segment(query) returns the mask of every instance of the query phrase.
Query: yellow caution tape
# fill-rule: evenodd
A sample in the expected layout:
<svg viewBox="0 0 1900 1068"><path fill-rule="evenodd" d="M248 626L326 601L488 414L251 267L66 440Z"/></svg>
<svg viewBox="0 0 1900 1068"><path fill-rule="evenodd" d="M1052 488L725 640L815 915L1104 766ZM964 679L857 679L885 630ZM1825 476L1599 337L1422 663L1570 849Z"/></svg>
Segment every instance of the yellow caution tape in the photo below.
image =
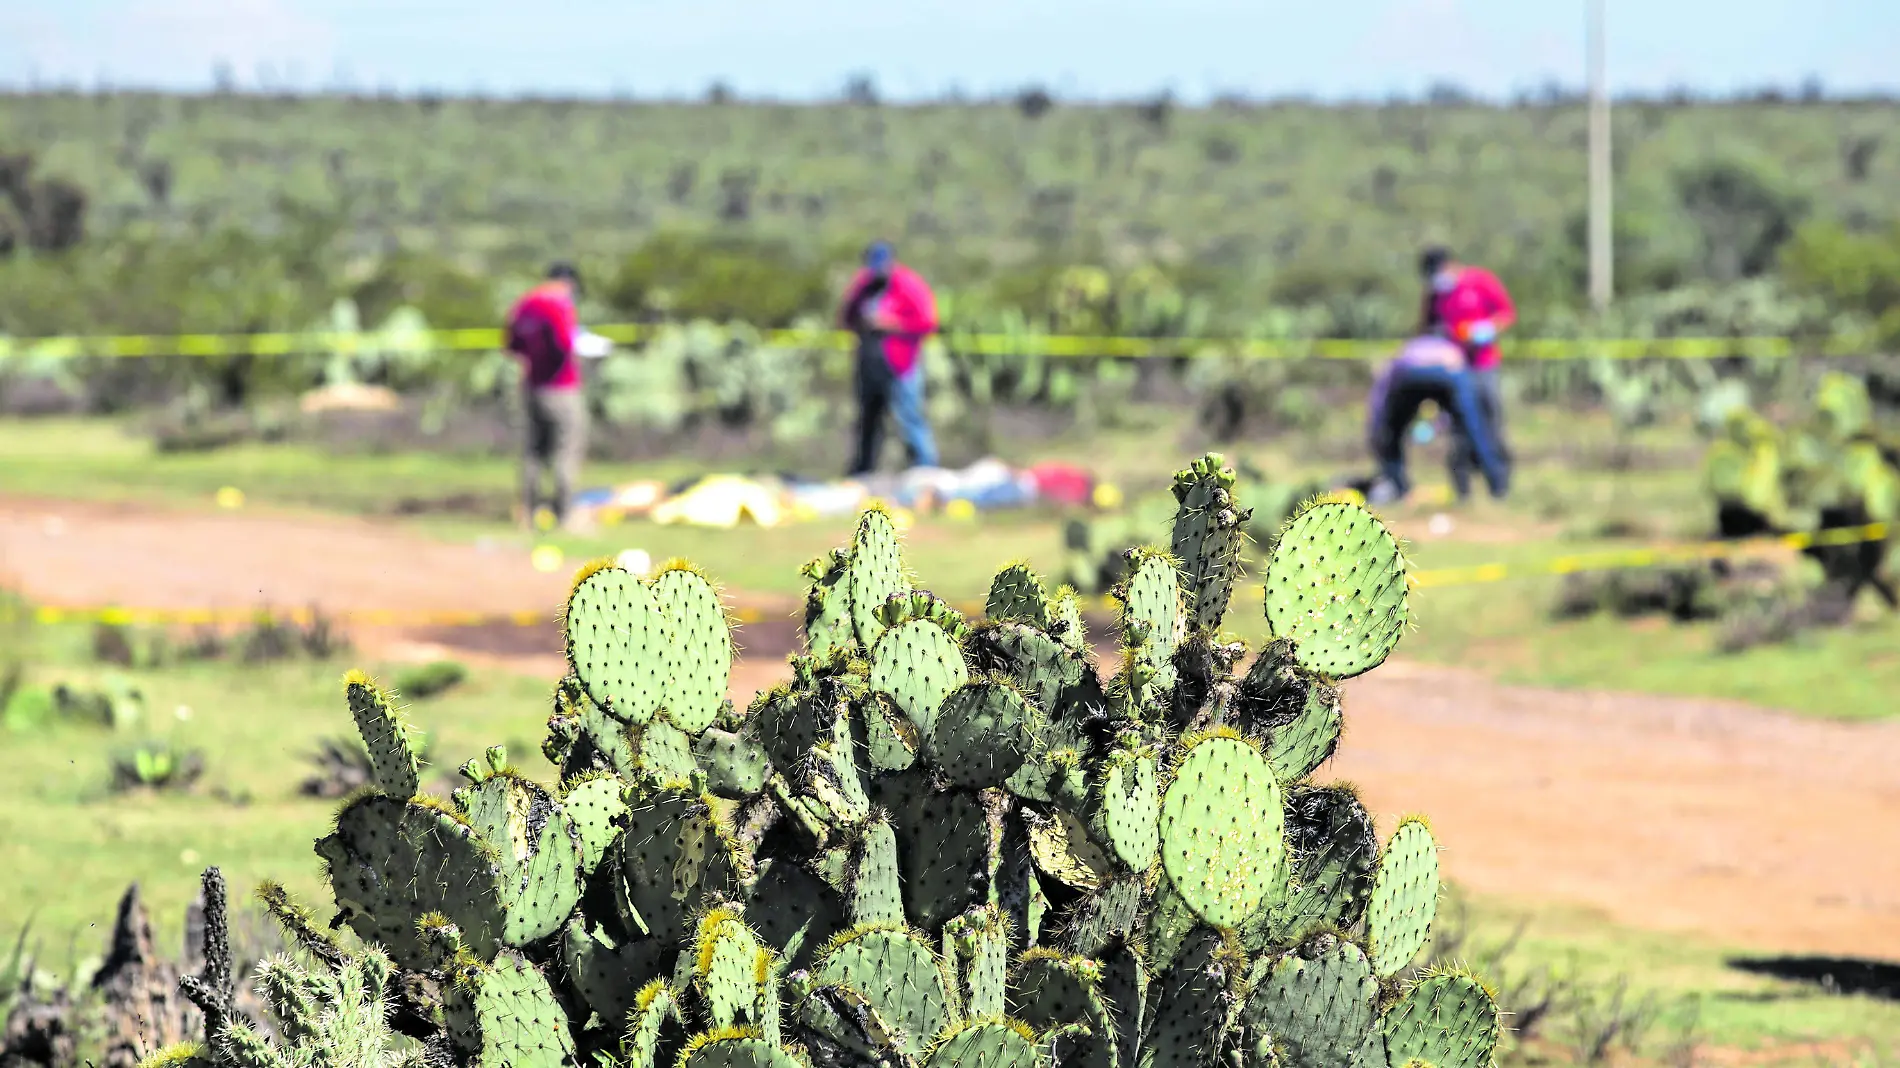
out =
<svg viewBox="0 0 1900 1068"><path fill-rule="evenodd" d="M504 344L500 329L468 328L386 337L370 332L270 332L266 333L0 338L0 359L15 356L52 359L142 357L173 355L202 357L429 349L448 351L495 351ZM1327 339L1275 340L1209 337L1181 338L973 333L950 331L942 335L950 349L964 354L1041 356L1061 358L1232 357L1247 359L1311 359L1374 360L1389 358L1404 339L1345 340ZM1704 359L1730 357L1781 359L1801 354L1836 356L1865 352L1865 343L1844 336L1801 343L1786 337L1678 337L1655 339L1526 339L1513 341L1507 348L1510 357L1535 360L1614 359ZM856 343L852 334L833 330L781 329L761 333L766 344L789 348L847 350ZM655 334L658 328L644 324L609 324L593 331L619 344L633 345Z"/></svg>
<svg viewBox="0 0 1900 1068"><path fill-rule="evenodd" d="M1800 549L1886 541L1890 527L1885 522L1861 526L1834 529L1813 533L1797 533L1760 541L1724 542L1656 549L1621 550L1569 555L1532 565L1493 564L1416 572L1409 577L1414 588L1435 588L1492 583L1514 578L1568 574L1591 571L1639 569L1677 563L1745 555L1769 543Z"/></svg>
<svg viewBox="0 0 1900 1068"><path fill-rule="evenodd" d="M1654 549L1620 550L1568 555L1533 564L1509 565L1499 563L1413 572L1408 578L1413 588L1432 589L1493 583L1513 579L1593 571L1635 569L1747 554L1774 543L1796 549L1885 541L1893 529L1886 522L1749 541L1710 543ZM161 609L116 606L92 607L40 605L31 609L35 621L45 624L92 622L121 625L148 624L209 625L273 621L309 624L319 619L376 626L470 626L502 624L529 627L557 624L556 617L541 611L508 612L360 610L326 614L307 609L280 611L222 608ZM741 624L759 623L768 617L762 609L749 606L729 610L729 617ZM1116 603L1105 595L1097 600L1097 607L1112 611ZM986 609L980 603L960 607L968 614L979 615ZM795 618L794 611L780 618Z"/></svg>
<svg viewBox="0 0 1900 1068"><path fill-rule="evenodd" d="M319 620L363 625L396 627L509 625L518 627L557 626L558 618L542 611L501 612L397 610L354 610L329 613L307 609L283 610L224 608L155 608L116 606L72 606L36 605L29 611L35 622L43 624L80 623L101 623L111 625L200 625L276 623L294 623L307 626ZM754 607L729 610L728 616L741 623L756 623L766 618L764 613Z"/></svg>

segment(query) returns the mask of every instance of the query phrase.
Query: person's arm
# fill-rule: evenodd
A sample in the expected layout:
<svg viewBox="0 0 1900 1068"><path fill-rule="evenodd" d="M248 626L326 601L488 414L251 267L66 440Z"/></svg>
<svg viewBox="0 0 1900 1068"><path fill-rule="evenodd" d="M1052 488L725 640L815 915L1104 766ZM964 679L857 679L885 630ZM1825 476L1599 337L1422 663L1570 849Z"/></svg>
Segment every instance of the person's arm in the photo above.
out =
<svg viewBox="0 0 1900 1068"><path fill-rule="evenodd" d="M576 342L580 332L577 311L573 303L567 300L552 300L549 317L549 322L553 329L554 339L562 355L569 356L574 355Z"/></svg>
<svg viewBox="0 0 1900 1068"><path fill-rule="evenodd" d="M854 314L861 292L868 281L868 273L860 269L847 286L839 304L836 315L837 326L847 330L855 330L859 327Z"/></svg>
<svg viewBox="0 0 1900 1068"><path fill-rule="evenodd" d="M1497 276L1487 273L1484 278L1491 312L1489 319L1495 330L1500 333L1515 323L1515 306L1507 290Z"/></svg>
<svg viewBox="0 0 1900 1068"><path fill-rule="evenodd" d="M905 271L892 276L892 293L898 298L889 302L891 315L897 332L920 338L936 331L939 327L935 296L922 278L911 272Z"/></svg>

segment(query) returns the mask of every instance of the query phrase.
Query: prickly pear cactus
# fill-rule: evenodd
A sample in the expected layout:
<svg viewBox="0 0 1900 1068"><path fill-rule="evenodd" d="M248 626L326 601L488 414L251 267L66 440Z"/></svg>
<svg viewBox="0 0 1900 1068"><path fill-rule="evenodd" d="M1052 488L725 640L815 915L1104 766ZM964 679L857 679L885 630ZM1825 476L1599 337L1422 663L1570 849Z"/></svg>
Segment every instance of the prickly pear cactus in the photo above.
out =
<svg viewBox="0 0 1900 1068"><path fill-rule="evenodd" d="M897 532L890 514L878 507L864 512L853 540L849 562L846 567L845 582L853 631L860 646L868 650L876 645L885 628L878 618L878 609L890 598L907 591L910 586L903 573Z"/></svg>
<svg viewBox="0 0 1900 1068"><path fill-rule="evenodd" d="M1078 599L1015 563L996 577L981 621L910 585L890 515L868 510L849 544L807 569L806 655L791 658L791 678L736 712L726 700L733 646L711 579L678 565L648 581L607 565L583 569L565 612L571 675L556 688L545 746L555 781L538 783L493 749L463 768L468 783L449 802L418 796L398 719L367 680L352 677L348 704L378 759L375 789L350 802L321 843L341 921L388 954L405 1021L435 1029L432 1049L473 1064L575 1065L609 1060L639 1068L972 1068L1157 1068L1487 1066L1499 1038L1496 1007L1480 982L1459 973L1408 978L1436 911L1437 845L1421 821L1406 820L1383 847L1352 788L1317 780L1342 732L1339 680L1372 668L1391 652L1407 620L1404 561L1386 528L1364 508L1330 500L1292 518L1266 562L1266 613L1275 639L1257 654L1217 633L1237 585L1247 512L1226 464L1210 455L1177 476L1178 511L1163 548L1136 550L1117 596L1123 669L1110 678L1095 661Z"/></svg>
<svg viewBox="0 0 1900 1068"><path fill-rule="evenodd" d="M1239 507L1234 495L1238 476L1219 454L1209 454L1176 474L1172 488L1178 507L1171 534L1171 554L1181 562L1183 587L1190 597L1188 609L1192 630L1210 635L1219 630L1240 572L1243 533L1253 514Z"/></svg>
<svg viewBox="0 0 1900 1068"><path fill-rule="evenodd" d="M615 566L590 566L578 575L564 613L567 656L593 704L624 722L645 723L660 706L667 669L668 629L665 616L651 589L635 575Z"/></svg>
<svg viewBox="0 0 1900 1068"><path fill-rule="evenodd" d="M652 587L665 619L669 638L666 647L667 679L663 706L670 723L689 733L701 733L713 724L725 703L732 658L730 631L717 590L702 573L682 562L663 567Z"/></svg>
<svg viewBox="0 0 1900 1068"><path fill-rule="evenodd" d="M360 671L351 671L345 678L346 699L371 761L372 777L378 789L392 798L407 799L415 795L419 782L419 768L408 724L389 696L379 689L369 677Z"/></svg>
<svg viewBox="0 0 1900 1068"><path fill-rule="evenodd" d="M1393 535L1371 512L1349 502L1320 500L1297 513L1282 532L1269 563L1266 586L1267 616L1275 636L1292 643L1295 661L1305 669L1337 680L1353 677L1379 665L1396 646L1408 619L1406 575L1402 553Z"/></svg>

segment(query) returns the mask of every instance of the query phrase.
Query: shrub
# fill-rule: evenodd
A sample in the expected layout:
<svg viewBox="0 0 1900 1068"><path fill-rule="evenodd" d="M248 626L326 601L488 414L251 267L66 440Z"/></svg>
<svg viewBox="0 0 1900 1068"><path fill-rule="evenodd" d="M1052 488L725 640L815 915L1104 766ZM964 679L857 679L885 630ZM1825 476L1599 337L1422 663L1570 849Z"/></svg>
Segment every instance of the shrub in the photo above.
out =
<svg viewBox="0 0 1900 1068"><path fill-rule="evenodd" d="M461 684L467 677L467 669L460 663L448 660L440 660L405 671L398 676L395 683L396 690L405 697L415 700L424 700L445 692Z"/></svg>
<svg viewBox="0 0 1900 1068"><path fill-rule="evenodd" d="M728 235L671 232L653 236L623 262L605 293L609 303L623 313L636 316L723 321L736 320L767 328L786 327L801 315L826 310L832 297L825 272L798 259L787 244Z"/></svg>
<svg viewBox="0 0 1900 1068"><path fill-rule="evenodd" d="M147 741L112 754L110 758L111 788L119 792L143 789L153 791L188 791L204 773L205 762L202 750L185 748L169 741Z"/></svg>

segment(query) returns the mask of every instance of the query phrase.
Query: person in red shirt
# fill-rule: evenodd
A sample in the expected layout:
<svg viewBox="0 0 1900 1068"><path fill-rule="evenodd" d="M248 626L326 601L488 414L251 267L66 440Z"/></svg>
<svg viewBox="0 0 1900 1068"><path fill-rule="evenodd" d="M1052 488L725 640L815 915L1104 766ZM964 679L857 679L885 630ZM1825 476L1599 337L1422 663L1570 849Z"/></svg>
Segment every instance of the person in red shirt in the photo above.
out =
<svg viewBox="0 0 1900 1068"><path fill-rule="evenodd" d="M1434 246L1421 253L1418 267L1427 287L1422 302L1422 330L1453 340L1464 349L1474 379L1478 400L1497 447L1508 463L1509 451L1502 438L1502 409L1498 367L1501 358L1498 337L1515 322L1515 306L1501 281L1492 272L1458 262L1446 248ZM1453 486L1460 500L1468 498L1473 473L1480 468L1479 457L1470 436L1461 432L1454 438L1449 462Z"/></svg>
<svg viewBox="0 0 1900 1068"><path fill-rule="evenodd" d="M545 500L555 523L564 523L585 452L586 416L576 344L581 335L575 304L581 284L577 270L567 263L557 263L549 268L546 279L521 297L510 312L507 324L507 349L522 361L525 428L521 489L527 522L536 523ZM552 473L553 496L544 500L541 485L545 473Z"/></svg>
<svg viewBox="0 0 1900 1068"><path fill-rule="evenodd" d="M935 467L938 463L936 445L924 411L924 372L921 363L921 341L939 327L934 295L921 276L896 260L891 244L878 240L867 248L862 266L848 286L839 310L839 324L857 334L856 384L860 408L856 451L847 476L858 477L874 472L882 445L886 413L894 416L914 467Z"/></svg>

